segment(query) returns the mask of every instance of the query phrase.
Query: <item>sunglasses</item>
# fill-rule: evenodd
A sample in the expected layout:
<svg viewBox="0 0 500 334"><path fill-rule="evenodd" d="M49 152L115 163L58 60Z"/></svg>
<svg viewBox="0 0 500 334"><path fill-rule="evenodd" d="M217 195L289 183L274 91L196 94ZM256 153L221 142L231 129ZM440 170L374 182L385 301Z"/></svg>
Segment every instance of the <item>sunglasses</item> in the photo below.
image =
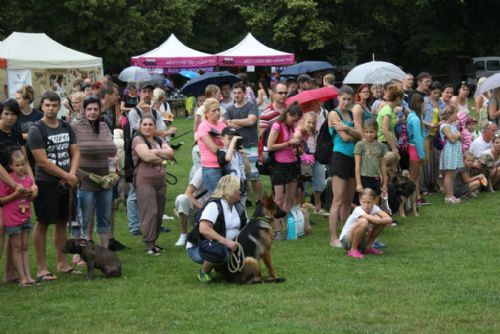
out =
<svg viewBox="0 0 500 334"><path fill-rule="evenodd" d="M285 95L288 93L286 92L276 92L276 94L281 95Z"/></svg>

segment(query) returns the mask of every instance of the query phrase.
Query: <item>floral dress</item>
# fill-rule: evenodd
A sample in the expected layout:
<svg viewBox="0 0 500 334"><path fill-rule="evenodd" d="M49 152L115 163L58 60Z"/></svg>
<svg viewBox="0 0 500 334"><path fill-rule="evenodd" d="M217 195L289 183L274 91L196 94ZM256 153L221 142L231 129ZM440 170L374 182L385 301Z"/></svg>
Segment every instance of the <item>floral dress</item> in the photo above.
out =
<svg viewBox="0 0 500 334"><path fill-rule="evenodd" d="M441 153L440 158L440 170L455 170L463 167L463 158L462 151L461 142L462 141L458 140L454 143L450 142L446 137L443 131L444 127L449 126L452 134L456 134L460 132L457 127L453 124L442 124L439 129L442 141L445 141L445 144Z"/></svg>

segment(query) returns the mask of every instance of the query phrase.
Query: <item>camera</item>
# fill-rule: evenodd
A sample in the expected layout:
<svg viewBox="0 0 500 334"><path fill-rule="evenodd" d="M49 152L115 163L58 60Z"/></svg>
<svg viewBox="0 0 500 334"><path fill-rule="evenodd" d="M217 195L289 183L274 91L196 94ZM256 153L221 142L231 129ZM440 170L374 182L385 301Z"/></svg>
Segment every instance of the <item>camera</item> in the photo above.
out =
<svg viewBox="0 0 500 334"><path fill-rule="evenodd" d="M235 144L236 149L238 150L242 150L244 147L243 148L243 143L242 138L241 138L237 139L237 140Z"/></svg>

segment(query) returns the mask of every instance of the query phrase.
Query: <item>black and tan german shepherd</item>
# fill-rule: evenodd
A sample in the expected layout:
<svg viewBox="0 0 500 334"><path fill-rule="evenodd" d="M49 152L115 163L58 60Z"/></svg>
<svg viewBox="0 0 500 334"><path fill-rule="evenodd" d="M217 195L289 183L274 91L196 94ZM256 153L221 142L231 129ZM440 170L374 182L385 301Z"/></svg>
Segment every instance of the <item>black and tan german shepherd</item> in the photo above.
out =
<svg viewBox="0 0 500 334"><path fill-rule="evenodd" d="M240 232L236 240L242 247L245 259L243 269L235 273L231 273L225 264L217 269L227 281L239 284L270 282L282 283L285 279L278 276L274 267L271 254L271 248L273 237L273 230L270 224L273 217L277 212L278 207L272 198L264 195L263 203L258 203L254 215ZM263 279L260 268L259 261L262 259L270 277Z"/></svg>

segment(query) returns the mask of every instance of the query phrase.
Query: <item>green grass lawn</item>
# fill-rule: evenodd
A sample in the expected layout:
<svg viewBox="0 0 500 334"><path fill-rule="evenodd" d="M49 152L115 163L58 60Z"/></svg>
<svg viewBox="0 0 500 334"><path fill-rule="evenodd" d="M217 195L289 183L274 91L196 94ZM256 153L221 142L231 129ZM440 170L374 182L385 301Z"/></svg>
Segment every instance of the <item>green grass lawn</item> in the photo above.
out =
<svg viewBox="0 0 500 334"><path fill-rule="evenodd" d="M196 278L198 267L188 259L183 248L173 247L179 232L177 220L166 223L174 232L160 235L159 244L167 249L160 257L145 256L140 238L128 236L126 217L120 208L117 217L117 238L130 248L118 253L123 265L123 277L119 279L103 279L98 271L94 281L88 282L85 275L58 275L60 279L30 288L21 288L12 284L0 283L0 333L176 333L180 332L223 333L439 333L500 333L500 282L497 257L500 209L500 195L482 193L479 198L459 205L444 205L441 196L428 197L433 205L421 208L419 218L398 219L403 225L387 229L380 239L387 245L385 256L356 260L346 257L343 251L329 247L327 220L315 215L314 235L299 240L274 242L273 255L278 274L288 279L285 283L244 286L225 284L202 285ZM191 134L179 140L186 143L177 154L178 165L169 166L169 170L179 178L179 184L169 187L167 213L171 216L175 195L184 191L191 162ZM176 120L175 124L181 132L191 128L191 121ZM55 271L55 262L52 247L49 243L49 267ZM33 251L30 247L32 274L36 274Z"/></svg>

